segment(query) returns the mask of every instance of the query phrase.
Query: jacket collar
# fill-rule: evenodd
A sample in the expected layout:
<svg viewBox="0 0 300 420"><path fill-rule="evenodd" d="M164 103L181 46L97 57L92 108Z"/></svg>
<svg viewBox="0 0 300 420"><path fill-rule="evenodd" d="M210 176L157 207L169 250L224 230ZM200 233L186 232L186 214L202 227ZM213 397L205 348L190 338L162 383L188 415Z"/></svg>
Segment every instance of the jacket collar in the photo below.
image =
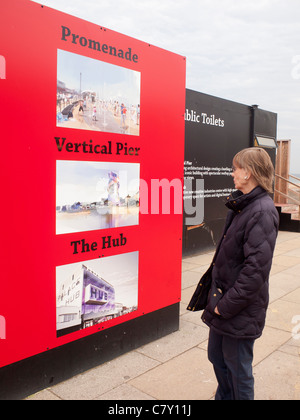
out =
<svg viewBox="0 0 300 420"><path fill-rule="evenodd" d="M248 194L243 194L242 192L238 190L234 192L228 197L227 196L227 201L225 205L230 209L236 212L240 212L241 211L249 204L253 201L267 194L267 192L261 187L259 186L255 188Z"/></svg>

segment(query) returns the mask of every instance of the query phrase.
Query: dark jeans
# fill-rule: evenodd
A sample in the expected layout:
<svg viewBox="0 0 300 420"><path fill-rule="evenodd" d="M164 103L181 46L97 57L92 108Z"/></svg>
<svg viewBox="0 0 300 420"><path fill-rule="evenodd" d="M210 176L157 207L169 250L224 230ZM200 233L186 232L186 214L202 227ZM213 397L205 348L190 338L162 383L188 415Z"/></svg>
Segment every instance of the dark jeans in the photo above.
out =
<svg viewBox="0 0 300 420"><path fill-rule="evenodd" d="M210 331L208 349L208 358L213 365L216 377L218 381L218 388L215 396L215 400L254 400L254 380L252 370L254 340L248 339L237 339L217 334L211 329Z"/></svg>

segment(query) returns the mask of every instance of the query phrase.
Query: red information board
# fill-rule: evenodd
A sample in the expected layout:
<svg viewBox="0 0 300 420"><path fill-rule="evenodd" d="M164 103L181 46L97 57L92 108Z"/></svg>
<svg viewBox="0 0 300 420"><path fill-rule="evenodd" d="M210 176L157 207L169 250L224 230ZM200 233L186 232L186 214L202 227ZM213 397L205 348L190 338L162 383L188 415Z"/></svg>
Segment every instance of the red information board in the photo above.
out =
<svg viewBox="0 0 300 420"><path fill-rule="evenodd" d="M104 28L26 0L3 1L0 7L1 175L2 184L1 232L0 329L0 368L179 302L181 294L182 185L184 152L185 58Z"/></svg>

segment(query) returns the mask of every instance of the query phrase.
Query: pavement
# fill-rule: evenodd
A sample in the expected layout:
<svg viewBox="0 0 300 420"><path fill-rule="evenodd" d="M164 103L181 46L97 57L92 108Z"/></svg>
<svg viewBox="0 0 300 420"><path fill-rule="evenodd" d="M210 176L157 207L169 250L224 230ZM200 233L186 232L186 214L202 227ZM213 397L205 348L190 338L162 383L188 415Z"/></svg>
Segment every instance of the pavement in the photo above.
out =
<svg viewBox="0 0 300 420"><path fill-rule="evenodd" d="M55 386L51 387L31 396L26 400L155 400L159 401L174 400L213 400L217 385L212 366L207 358L208 328L201 322L201 313L192 313L185 310L202 272L206 271L213 257L213 252L182 259L182 298L179 331L128 353ZM256 341L254 355L255 400L300 400L300 233L279 232L270 279L270 304L263 336Z"/></svg>

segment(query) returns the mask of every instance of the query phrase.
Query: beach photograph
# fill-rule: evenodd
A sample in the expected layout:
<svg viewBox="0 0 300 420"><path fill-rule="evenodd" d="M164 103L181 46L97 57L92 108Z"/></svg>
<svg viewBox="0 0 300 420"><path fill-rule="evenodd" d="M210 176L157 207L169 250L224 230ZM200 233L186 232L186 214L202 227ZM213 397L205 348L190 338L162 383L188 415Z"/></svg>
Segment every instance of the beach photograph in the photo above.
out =
<svg viewBox="0 0 300 420"><path fill-rule="evenodd" d="M129 69L58 49L57 54L57 87L56 120L57 127L107 132L139 136L140 132L140 97L141 73Z"/></svg>

